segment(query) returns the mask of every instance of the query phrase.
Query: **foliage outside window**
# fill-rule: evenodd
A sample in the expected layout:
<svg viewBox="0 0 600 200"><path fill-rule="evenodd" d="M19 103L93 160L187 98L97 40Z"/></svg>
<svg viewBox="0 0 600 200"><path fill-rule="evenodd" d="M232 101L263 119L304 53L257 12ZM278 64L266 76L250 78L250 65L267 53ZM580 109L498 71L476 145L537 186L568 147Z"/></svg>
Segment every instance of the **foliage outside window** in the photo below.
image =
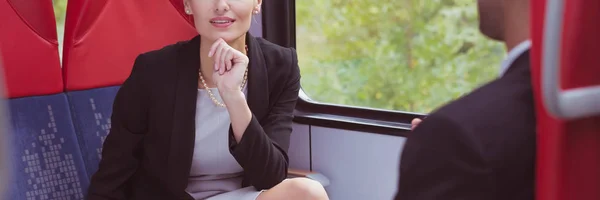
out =
<svg viewBox="0 0 600 200"><path fill-rule="evenodd" d="M66 14L67 0L52 0L57 26L58 39L59 45L59 56L62 58L63 38L64 34L64 27Z"/></svg>
<svg viewBox="0 0 600 200"><path fill-rule="evenodd" d="M476 0L296 0L296 30L297 46L302 76L302 87L311 99L322 102L405 111L426 113L498 76L500 62L504 55L504 48L500 43L489 40L479 33ZM53 0L61 51L67 0Z"/></svg>
<svg viewBox="0 0 600 200"><path fill-rule="evenodd" d="M505 53L504 47L501 43L489 40L479 33L476 6L476 0L296 0L296 30L297 46L302 76L301 82L303 89L311 99L322 102L367 107L425 113L470 91L499 75L499 64Z"/></svg>

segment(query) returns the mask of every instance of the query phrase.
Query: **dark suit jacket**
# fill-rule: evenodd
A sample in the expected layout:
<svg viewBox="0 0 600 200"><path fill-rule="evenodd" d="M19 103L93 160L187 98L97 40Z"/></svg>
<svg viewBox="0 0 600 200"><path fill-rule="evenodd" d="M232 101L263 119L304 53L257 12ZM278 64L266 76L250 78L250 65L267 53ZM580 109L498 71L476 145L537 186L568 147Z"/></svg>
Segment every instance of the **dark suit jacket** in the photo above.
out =
<svg viewBox="0 0 600 200"><path fill-rule="evenodd" d="M408 137L401 156L399 188L396 198L398 200L516 200L534 200L534 181L536 138L536 125L529 59L529 50L519 57L502 77L443 107L429 115Z"/></svg>
<svg viewBox="0 0 600 200"><path fill-rule="evenodd" d="M131 74L121 87L115 98L112 117L112 128L104 143L99 169L92 177L88 195L89 200L122 199L159 200L192 199L185 191L187 186L194 148L196 103L200 62L199 57L199 35L189 41L182 42L139 55L135 61ZM251 121L237 145L230 128L230 152L244 170L243 186L253 185L258 190L271 188L286 178L288 165L287 151L292 127L292 115L298 96L300 75L297 63L297 55L294 49L281 47L260 38L254 38L248 34L247 41L249 61L247 102L253 114Z"/></svg>

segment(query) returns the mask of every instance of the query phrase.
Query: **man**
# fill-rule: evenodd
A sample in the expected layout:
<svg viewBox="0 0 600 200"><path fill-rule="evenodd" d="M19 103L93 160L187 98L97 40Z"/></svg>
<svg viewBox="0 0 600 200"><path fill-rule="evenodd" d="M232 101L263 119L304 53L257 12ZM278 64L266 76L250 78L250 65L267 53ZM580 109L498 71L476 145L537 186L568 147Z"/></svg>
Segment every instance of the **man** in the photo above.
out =
<svg viewBox="0 0 600 200"><path fill-rule="evenodd" d="M465 200L513 200L534 200L534 181L536 137L535 127L536 123L532 90L529 57L529 0L478 0L478 10L480 14L480 29L483 34L493 39L504 42L509 52L506 59L501 65L499 78L483 86L428 115L424 121L414 120L413 125L418 124L408 138L401 157L399 186L396 200L431 200L435 199L448 200L458 199Z"/></svg>

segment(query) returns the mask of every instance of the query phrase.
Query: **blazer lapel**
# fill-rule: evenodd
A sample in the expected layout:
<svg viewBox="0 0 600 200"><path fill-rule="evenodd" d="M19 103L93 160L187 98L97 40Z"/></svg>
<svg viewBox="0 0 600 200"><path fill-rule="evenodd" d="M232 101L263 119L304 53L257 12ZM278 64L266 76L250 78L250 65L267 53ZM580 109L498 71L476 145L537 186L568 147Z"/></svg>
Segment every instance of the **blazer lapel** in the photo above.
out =
<svg viewBox="0 0 600 200"><path fill-rule="evenodd" d="M179 52L175 67L177 71L177 77L174 97L173 124L169 149L168 166L168 185L174 194L184 199L190 198L184 191L186 188L192 161L195 137L195 120L198 80L198 71L200 66L199 53L199 35L185 44L184 43Z"/></svg>
<svg viewBox="0 0 600 200"><path fill-rule="evenodd" d="M256 38L247 33L246 39L248 47L249 66L248 77L248 96L247 101L250 109L256 118L259 120L266 116L268 110L269 100L268 74L267 71L266 64L262 50Z"/></svg>
<svg viewBox="0 0 600 200"><path fill-rule="evenodd" d="M529 68L530 66L530 50L527 50L517 57L514 62L510 65L505 73L505 75L509 74L518 69L523 68Z"/></svg>

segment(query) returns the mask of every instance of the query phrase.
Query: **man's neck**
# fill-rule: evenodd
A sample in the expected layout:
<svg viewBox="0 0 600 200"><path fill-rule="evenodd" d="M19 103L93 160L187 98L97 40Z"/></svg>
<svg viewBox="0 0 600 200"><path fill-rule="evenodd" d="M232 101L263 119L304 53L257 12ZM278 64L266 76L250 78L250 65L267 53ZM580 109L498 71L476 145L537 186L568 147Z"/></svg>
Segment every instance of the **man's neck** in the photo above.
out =
<svg viewBox="0 0 600 200"><path fill-rule="evenodd" d="M514 48L521 43L526 41L530 39L529 9L529 5L528 1L515 1L511 0L505 2L504 26L504 40L507 52L510 52Z"/></svg>
<svg viewBox="0 0 600 200"><path fill-rule="evenodd" d="M528 35L522 36L517 35L514 37L508 37L508 34L507 37L505 39L505 45L507 52L509 52L514 49L514 48L520 44L529 40L529 36Z"/></svg>

